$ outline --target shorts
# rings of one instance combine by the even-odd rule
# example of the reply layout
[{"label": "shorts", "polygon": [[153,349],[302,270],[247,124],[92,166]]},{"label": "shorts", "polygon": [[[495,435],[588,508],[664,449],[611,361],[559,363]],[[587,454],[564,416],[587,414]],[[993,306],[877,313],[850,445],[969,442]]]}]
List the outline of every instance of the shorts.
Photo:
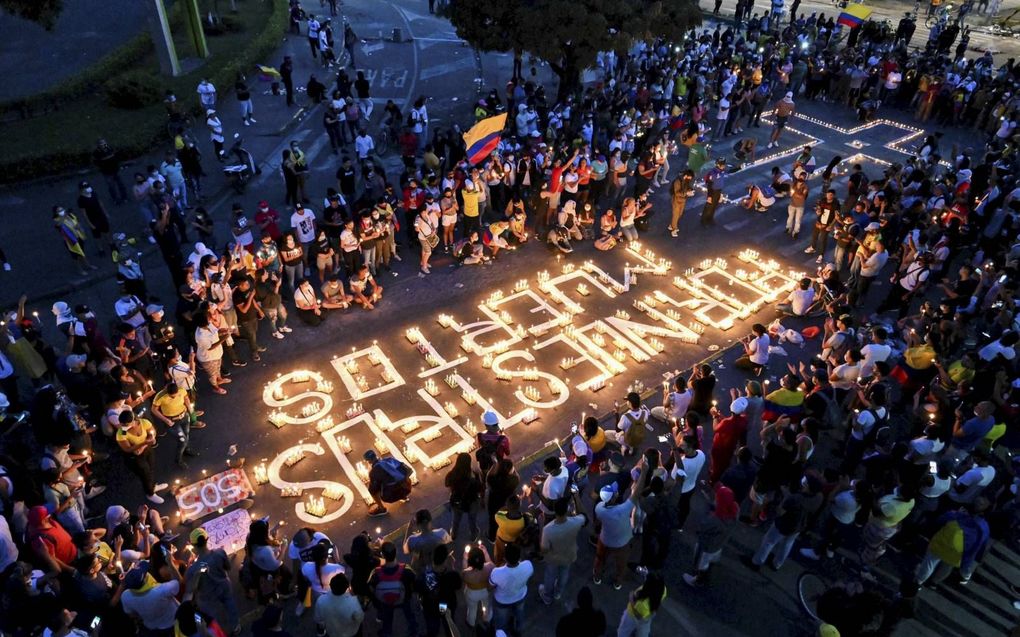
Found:
[{"label": "shorts", "polygon": [[330,266],[332,263],[333,258],[331,254],[318,253],[316,256],[316,262],[317,268],[323,270]]},{"label": "shorts", "polygon": [[443,215],[441,219],[441,223],[444,228],[447,227],[455,226],[457,222],[457,215]]},{"label": "shorts", "polygon": [[430,255],[433,249],[428,243],[427,239],[423,239],[419,237],[419,239],[422,255]]},{"label": "shorts", "polygon": [[776,120],[775,127],[780,130],[784,128],[787,123],[788,117],[776,116]]}]

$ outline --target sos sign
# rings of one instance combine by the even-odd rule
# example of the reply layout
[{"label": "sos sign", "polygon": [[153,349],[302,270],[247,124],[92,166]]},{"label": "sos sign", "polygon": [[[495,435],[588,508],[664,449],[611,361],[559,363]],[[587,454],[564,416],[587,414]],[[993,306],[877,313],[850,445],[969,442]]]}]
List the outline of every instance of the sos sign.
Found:
[{"label": "sos sign", "polygon": [[182,521],[198,519],[252,496],[254,492],[246,473],[241,468],[232,468],[180,488],[175,494]]}]

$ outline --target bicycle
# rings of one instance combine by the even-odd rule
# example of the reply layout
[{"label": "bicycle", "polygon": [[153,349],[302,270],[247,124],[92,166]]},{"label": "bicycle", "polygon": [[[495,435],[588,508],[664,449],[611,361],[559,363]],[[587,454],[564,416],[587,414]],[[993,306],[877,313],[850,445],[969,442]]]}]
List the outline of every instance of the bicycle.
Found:
[{"label": "bicycle", "polygon": [[877,590],[877,582],[857,561],[842,555],[823,561],[825,570],[806,571],[797,578],[797,596],[803,611],[816,622],[832,624],[844,634],[855,634],[863,630],[881,630],[883,634],[888,634],[899,618],[887,592]]},{"label": "bicycle", "polygon": [[398,144],[398,140],[396,128],[392,123],[385,121],[382,124],[375,144],[376,152],[381,156],[385,154],[392,148],[396,148]]}]

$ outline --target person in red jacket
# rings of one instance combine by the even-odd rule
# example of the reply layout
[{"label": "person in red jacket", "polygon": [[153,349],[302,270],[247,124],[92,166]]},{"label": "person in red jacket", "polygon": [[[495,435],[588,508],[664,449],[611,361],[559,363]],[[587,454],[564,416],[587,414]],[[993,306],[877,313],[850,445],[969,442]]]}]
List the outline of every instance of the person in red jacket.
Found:
[{"label": "person in red jacket", "polygon": [[748,426],[748,420],[745,414],[748,404],[747,398],[742,397],[735,398],[730,406],[731,415],[723,419],[718,409],[712,408],[712,415],[715,420],[713,428],[714,432],[711,453],[711,465],[709,477],[710,484],[714,484],[729,466],[738,446],[744,444]]},{"label": "person in red jacket", "polygon": [[414,228],[414,221],[417,216],[419,211],[423,208],[426,194],[425,190],[420,188],[417,180],[411,178],[403,191],[403,195],[401,205],[403,209],[404,225],[408,240],[408,245],[413,247],[419,244],[416,232]]}]

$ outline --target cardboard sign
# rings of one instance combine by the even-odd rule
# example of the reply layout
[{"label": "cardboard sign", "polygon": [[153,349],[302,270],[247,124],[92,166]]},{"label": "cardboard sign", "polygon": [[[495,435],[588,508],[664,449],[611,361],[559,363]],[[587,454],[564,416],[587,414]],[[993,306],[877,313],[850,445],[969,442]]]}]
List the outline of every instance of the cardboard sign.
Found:
[{"label": "cardboard sign", "polygon": [[207,521],[202,527],[208,534],[208,547],[212,549],[221,548],[229,555],[234,553],[244,548],[251,521],[250,513],[243,509],[237,509]]},{"label": "cardboard sign", "polygon": [[183,520],[196,520],[252,496],[254,492],[244,469],[232,468],[180,488],[174,493]]}]

